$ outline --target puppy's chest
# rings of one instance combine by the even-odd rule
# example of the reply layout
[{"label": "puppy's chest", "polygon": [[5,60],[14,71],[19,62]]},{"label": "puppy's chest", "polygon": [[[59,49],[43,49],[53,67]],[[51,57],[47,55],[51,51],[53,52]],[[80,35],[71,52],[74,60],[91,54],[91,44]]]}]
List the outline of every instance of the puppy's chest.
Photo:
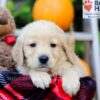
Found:
[{"label": "puppy's chest", "polygon": [[64,70],[60,70],[62,69],[58,66],[56,67],[49,72],[50,74],[50,75],[54,76],[55,75],[60,75],[64,72],[61,72]]}]

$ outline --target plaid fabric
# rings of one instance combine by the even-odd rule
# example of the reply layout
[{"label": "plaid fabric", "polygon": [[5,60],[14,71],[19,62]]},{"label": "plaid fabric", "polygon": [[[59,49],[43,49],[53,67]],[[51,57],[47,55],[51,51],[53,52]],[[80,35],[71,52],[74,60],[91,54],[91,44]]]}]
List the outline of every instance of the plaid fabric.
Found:
[{"label": "plaid fabric", "polygon": [[61,88],[61,78],[58,76],[54,76],[52,79],[52,83],[51,81],[50,87],[44,90],[43,90],[39,88],[37,88],[33,85],[31,80],[29,76],[25,75],[22,75],[16,72],[2,71],[4,72],[0,72],[0,100],[92,100],[95,93],[96,88],[96,84],[94,80],[92,78],[88,77],[83,78],[80,80],[81,84],[81,86],[80,90],[77,95],[71,98],[68,94],[65,94],[63,90]]}]

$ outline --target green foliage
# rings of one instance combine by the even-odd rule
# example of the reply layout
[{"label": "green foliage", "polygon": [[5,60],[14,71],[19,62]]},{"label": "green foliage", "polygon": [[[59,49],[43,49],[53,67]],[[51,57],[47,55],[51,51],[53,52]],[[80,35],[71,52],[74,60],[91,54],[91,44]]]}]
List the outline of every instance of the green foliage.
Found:
[{"label": "green foliage", "polygon": [[83,0],[81,0],[70,0],[73,2],[79,2]]},{"label": "green foliage", "polygon": [[9,1],[6,6],[7,6],[7,7],[11,12],[14,8],[14,3],[11,1]]},{"label": "green foliage", "polygon": [[76,0],[72,0],[73,4]]},{"label": "green foliage", "polygon": [[[8,1],[8,3],[7,3],[7,7],[12,13],[13,16],[14,16],[17,27],[19,28],[25,26],[28,23],[32,21],[32,5],[34,5],[31,3],[31,0],[26,0],[25,2],[22,2],[22,4],[20,5],[17,4],[16,2],[18,2],[18,1],[14,1],[14,0]],[[16,4],[17,4],[17,5]]]},{"label": "green foliage", "polygon": [[83,57],[84,53],[83,55],[84,49],[84,43],[79,41],[76,41],[75,47],[75,51],[77,55],[79,55],[82,59]]}]

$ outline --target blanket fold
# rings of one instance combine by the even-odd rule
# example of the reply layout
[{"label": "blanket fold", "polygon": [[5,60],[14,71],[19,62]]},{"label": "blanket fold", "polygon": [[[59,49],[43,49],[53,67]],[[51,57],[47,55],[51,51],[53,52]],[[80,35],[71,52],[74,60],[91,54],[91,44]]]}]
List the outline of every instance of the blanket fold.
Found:
[{"label": "blanket fold", "polygon": [[23,75],[18,73],[18,72],[2,71],[0,73],[0,100],[92,100],[95,94],[96,88],[96,84],[93,78],[89,77],[85,77],[80,79],[81,85],[81,87],[79,91],[76,96],[71,97],[67,94],[65,94],[61,87],[61,77],[57,75],[52,78],[52,83],[51,81],[50,87],[44,90],[40,89],[41,88],[36,88],[33,84],[29,76],[27,75]]}]

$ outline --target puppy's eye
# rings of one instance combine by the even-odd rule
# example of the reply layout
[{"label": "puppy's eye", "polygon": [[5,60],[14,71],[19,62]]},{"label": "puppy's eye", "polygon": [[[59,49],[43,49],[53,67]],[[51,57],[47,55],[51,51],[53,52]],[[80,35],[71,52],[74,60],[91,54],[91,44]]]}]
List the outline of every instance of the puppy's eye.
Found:
[{"label": "puppy's eye", "polygon": [[53,49],[54,48],[57,46],[55,43],[51,43],[50,45]]},{"label": "puppy's eye", "polygon": [[36,47],[36,43],[31,43],[30,46],[32,47]]}]

